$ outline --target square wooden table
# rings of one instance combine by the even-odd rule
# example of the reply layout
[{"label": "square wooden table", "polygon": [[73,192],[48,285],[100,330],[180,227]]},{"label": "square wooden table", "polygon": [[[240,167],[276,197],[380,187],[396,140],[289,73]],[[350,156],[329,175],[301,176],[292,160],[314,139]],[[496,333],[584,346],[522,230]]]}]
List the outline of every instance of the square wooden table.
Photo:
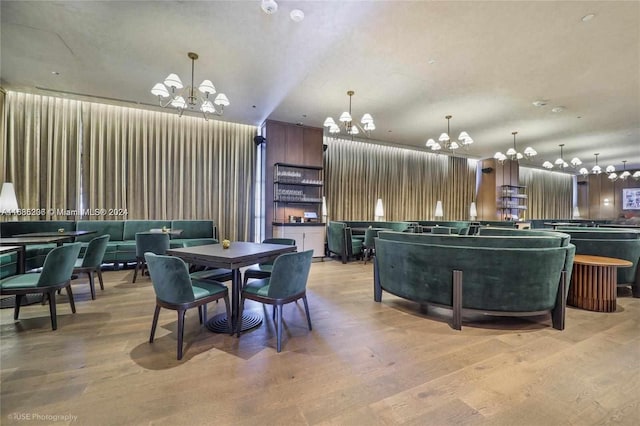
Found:
[{"label": "square wooden table", "polygon": [[25,273],[25,263],[26,259],[25,250],[25,245],[55,243],[60,247],[69,237],[55,235],[55,237],[51,236],[40,236],[18,237],[10,237],[6,238],[4,237],[0,238],[0,246],[19,246],[21,250],[18,250],[18,273],[21,274]]},{"label": "square wooden table", "polygon": [[[247,242],[232,242],[228,249],[224,249],[221,244],[206,245],[168,250],[166,254],[182,258],[186,263],[217,268],[226,268],[232,270],[232,288],[231,295],[232,323],[234,330],[238,320],[238,316],[241,286],[240,268],[272,260],[282,254],[297,251],[296,246]],[[228,330],[226,314],[221,314],[213,317],[206,324],[208,329],[212,331],[226,333]],[[242,331],[258,326],[262,321],[262,316],[243,313],[241,327]]]}]

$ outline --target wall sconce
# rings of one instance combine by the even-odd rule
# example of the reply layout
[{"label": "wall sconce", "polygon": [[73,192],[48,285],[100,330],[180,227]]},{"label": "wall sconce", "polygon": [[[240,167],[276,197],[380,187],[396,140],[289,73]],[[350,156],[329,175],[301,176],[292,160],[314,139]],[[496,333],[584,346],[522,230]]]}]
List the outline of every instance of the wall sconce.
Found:
[{"label": "wall sconce", "polygon": [[2,186],[0,193],[0,214],[14,216],[19,208],[16,195],[15,190],[13,183],[5,182]]},{"label": "wall sconce", "polygon": [[604,201],[604,206],[609,206],[610,204],[610,200],[607,198],[605,198]]},{"label": "wall sconce", "polygon": [[374,216],[375,214],[375,221],[382,221],[383,215],[384,217],[384,212],[382,200],[379,198],[376,203]]},{"label": "wall sconce", "polygon": [[470,206],[470,212],[469,210],[470,218],[473,222],[474,221],[477,219],[478,213],[477,215],[477,210],[476,203],[474,202],[472,202]]},{"label": "wall sconce", "polygon": [[437,202],[434,215],[437,218],[441,218],[444,216],[443,211],[442,201],[437,201]]}]

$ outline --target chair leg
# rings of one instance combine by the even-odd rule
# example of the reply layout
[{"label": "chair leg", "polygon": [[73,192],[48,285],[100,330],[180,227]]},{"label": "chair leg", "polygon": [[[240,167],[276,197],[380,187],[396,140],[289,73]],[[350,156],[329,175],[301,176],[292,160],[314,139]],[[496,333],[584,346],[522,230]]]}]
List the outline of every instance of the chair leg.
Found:
[{"label": "chair leg", "polygon": [[96,270],[96,272],[98,276],[100,286],[101,290],[104,290],[104,287],[102,273],[100,268],[99,266]]},{"label": "chair leg", "polygon": [[53,290],[48,292],[49,300],[49,307],[51,320],[52,330],[56,330],[57,328],[57,318],[56,307],[55,294],[55,290]]},{"label": "chair leg", "polygon": [[186,311],[182,310],[178,310],[178,326],[177,359],[181,360],[183,356],[183,342],[184,324],[184,320]]},{"label": "chair leg", "polygon": [[74,298],[71,287],[71,284],[70,281],[66,287],[66,290],[70,305],[73,314],[74,313],[75,315],[76,311]]},{"label": "chair leg", "polygon": [[14,317],[14,320],[17,320],[19,316],[19,313],[22,301],[23,295],[21,294],[16,294],[15,297]]},{"label": "chair leg", "polygon": [[95,285],[94,280],[93,271],[88,271],[90,272],[87,272],[89,278],[89,282],[91,295],[92,300],[95,300]]},{"label": "chair leg", "polygon": [[272,318],[275,322],[276,318],[276,305],[272,305]]},{"label": "chair leg", "polygon": [[202,324],[203,324],[203,317],[202,306],[204,305],[202,305],[198,306],[199,323]]},{"label": "chair leg", "polygon": [[156,305],[152,323],[152,326],[150,334],[149,343],[153,343],[154,338],[157,324],[161,307],[159,306],[161,305]]},{"label": "chair leg", "polygon": [[303,298],[304,305],[307,319],[309,328],[309,330],[312,330],[312,326],[311,322],[309,309],[306,294]]},{"label": "chair leg", "polygon": [[132,282],[135,283],[136,281],[138,270],[140,266],[140,260],[138,259],[136,259],[136,263],[134,271],[133,279]]},{"label": "chair leg", "polygon": [[277,352],[279,353],[281,350],[282,327],[282,305],[276,305],[277,319],[277,330],[276,328],[277,336]]}]

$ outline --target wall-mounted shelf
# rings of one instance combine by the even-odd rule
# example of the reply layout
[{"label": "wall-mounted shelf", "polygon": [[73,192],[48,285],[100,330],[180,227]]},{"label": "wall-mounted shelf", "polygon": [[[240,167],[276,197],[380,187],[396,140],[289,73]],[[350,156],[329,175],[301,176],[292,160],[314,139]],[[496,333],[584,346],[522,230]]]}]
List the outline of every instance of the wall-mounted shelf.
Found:
[{"label": "wall-mounted shelf", "polygon": [[502,220],[520,220],[521,212],[527,210],[526,199],[527,201],[527,195],[523,193],[526,187],[517,185],[500,185],[498,193],[498,209]]}]

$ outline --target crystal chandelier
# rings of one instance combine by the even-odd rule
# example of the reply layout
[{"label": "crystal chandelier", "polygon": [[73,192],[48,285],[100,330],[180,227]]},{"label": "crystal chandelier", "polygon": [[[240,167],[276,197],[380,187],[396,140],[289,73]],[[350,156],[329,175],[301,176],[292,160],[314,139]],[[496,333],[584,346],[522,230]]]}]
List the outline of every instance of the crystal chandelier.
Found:
[{"label": "crystal chandelier", "polygon": [[439,138],[437,143],[434,139],[429,139],[426,143],[426,147],[430,148],[434,151],[438,151],[444,148],[448,150],[454,151],[462,146],[466,147],[474,142],[473,140],[465,130],[461,132],[458,137],[458,141],[454,140],[453,141],[449,135],[450,133],[450,119],[453,117],[450,115],[444,116],[447,120],[447,133],[442,133]]},{"label": "crystal chandelier", "polygon": [[545,169],[553,169],[555,163],[561,169],[567,168],[570,165],[575,168],[582,165],[582,161],[577,157],[573,157],[570,162],[570,164],[565,161],[563,155],[563,150],[564,144],[559,144],[561,152],[560,156],[553,164],[549,161],[545,161],[542,165]]},{"label": "crystal chandelier", "polygon": [[[362,126],[353,122],[351,113],[352,109],[352,96],[356,93],[352,90],[348,90],[347,94],[349,97],[349,110],[342,113],[339,118],[339,123],[340,121],[346,133],[352,136],[357,135],[362,131],[368,138],[372,132],[376,128],[371,114],[365,113],[362,117],[360,122]],[[332,117],[327,117],[324,123],[324,127],[327,127],[330,134],[335,135],[341,132],[340,126],[336,123]]]},{"label": "crystal chandelier", "polygon": [[[210,80],[205,80],[199,85],[197,89],[201,94],[197,93],[194,84],[194,63],[198,58],[198,54],[189,51],[188,56],[191,60],[191,85],[185,87],[180,79],[177,75],[172,73],[168,75],[164,82],[155,84],[151,90],[152,94],[158,96],[160,106],[164,108],[169,107],[177,108],[181,117],[185,109],[197,109],[202,112],[204,119],[208,120],[208,114],[217,115],[222,115],[224,111],[224,107],[229,105],[230,103],[227,97],[224,93],[218,93],[216,97],[212,100],[211,96],[216,93],[216,89]],[[163,98],[170,98],[165,104]]]},{"label": "crystal chandelier", "polygon": [[506,152],[506,154],[501,153],[503,152],[498,152],[494,155],[494,159],[498,160],[501,164],[509,158],[516,161],[525,158],[529,159],[538,154],[531,146],[526,148],[523,153],[518,152],[516,148],[516,136],[518,131],[512,132],[513,138],[513,148],[509,148]]}]

